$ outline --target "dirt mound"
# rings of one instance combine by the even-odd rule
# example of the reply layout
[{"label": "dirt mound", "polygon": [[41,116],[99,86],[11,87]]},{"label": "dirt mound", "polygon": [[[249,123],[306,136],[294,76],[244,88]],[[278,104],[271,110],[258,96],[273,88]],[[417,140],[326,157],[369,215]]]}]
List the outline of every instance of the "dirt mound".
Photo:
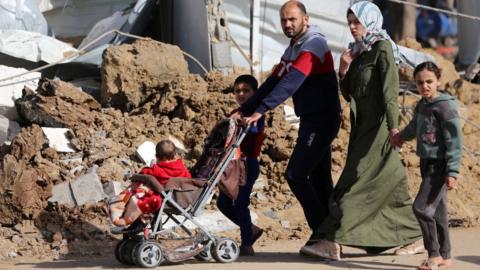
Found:
[{"label": "dirt mound", "polygon": [[138,40],[131,45],[111,46],[104,52],[102,67],[102,80],[101,97],[103,105],[128,110],[133,107],[137,107],[147,99],[150,95],[170,81],[177,75],[188,75],[188,64],[183,57],[182,51],[176,46],[148,40]]},{"label": "dirt mound", "polygon": [[[116,47],[107,52],[103,75],[104,82],[102,92],[111,107],[103,109],[96,100],[68,83],[56,80],[42,80],[35,92],[25,88],[22,98],[16,101],[16,106],[25,123],[25,127],[9,146],[2,146],[3,160],[0,170],[0,188],[4,196],[0,197],[0,235],[5,238],[4,244],[19,255],[56,257],[68,254],[80,255],[110,253],[109,249],[99,248],[100,245],[113,245],[113,236],[108,233],[109,224],[106,211],[102,203],[71,208],[48,203],[53,185],[74,179],[92,167],[98,166],[97,173],[103,183],[122,179],[125,174],[138,171],[143,165],[135,153],[138,146],[146,141],[156,142],[169,136],[173,136],[183,142],[187,151],[184,158],[190,168],[200,156],[206,135],[216,122],[230,113],[236,106],[231,90],[236,74],[224,75],[218,72],[213,72],[204,77],[184,73],[182,60],[177,59],[173,67],[163,67],[158,66],[160,59],[166,60],[179,49],[142,41],[134,44]],[[261,157],[261,175],[252,195],[252,207],[259,216],[261,226],[268,228],[266,234],[270,239],[305,238],[309,231],[303,215],[283,176],[287,163],[295,142],[297,131],[284,120],[283,110],[281,106],[266,115],[266,137]],[[480,185],[477,180],[480,176],[478,163],[480,142],[477,128],[467,123],[463,128],[466,147],[472,151],[465,151],[460,188],[450,194],[450,217],[465,226],[478,224]],[[348,105],[342,100],[343,113],[341,129],[333,144],[333,159],[332,170],[337,180],[343,167],[348,145],[349,119]],[[59,153],[49,147],[40,127],[69,127],[69,138],[77,153]],[[408,173],[412,196],[416,193],[420,181],[418,159],[414,153],[414,143],[408,143],[402,151],[402,157]],[[462,114],[477,123],[480,116],[480,104],[470,102],[468,108],[462,104]],[[415,100],[410,96],[405,103],[411,107]],[[32,230],[32,233],[22,234],[20,230]],[[463,88],[477,86],[464,83]],[[0,257],[13,256],[7,252]],[[209,207],[216,208],[213,202]],[[158,71],[165,68],[170,71]]]}]

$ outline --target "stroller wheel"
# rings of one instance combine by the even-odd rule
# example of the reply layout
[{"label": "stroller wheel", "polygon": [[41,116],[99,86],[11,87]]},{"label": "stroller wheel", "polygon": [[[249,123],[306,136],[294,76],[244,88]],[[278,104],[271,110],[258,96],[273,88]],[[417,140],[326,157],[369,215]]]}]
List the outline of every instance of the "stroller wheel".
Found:
[{"label": "stroller wheel", "polygon": [[131,256],[133,248],[137,242],[137,241],[131,239],[123,239],[116,245],[115,252],[115,258],[121,263],[127,265],[133,265],[136,263],[133,261],[132,254]]},{"label": "stroller wheel", "polygon": [[203,250],[201,252],[194,256],[197,260],[202,261],[210,261],[213,259],[211,249],[212,245],[210,241],[209,241],[207,245],[205,245]]},{"label": "stroller wheel", "polygon": [[228,238],[221,238],[217,240],[212,249],[212,255],[214,259],[218,262],[223,263],[229,263],[234,261],[238,258],[240,251],[239,247],[235,240]]},{"label": "stroller wheel", "polygon": [[136,263],[140,266],[144,268],[152,268],[158,266],[163,260],[163,253],[160,246],[157,242],[153,241],[144,241],[137,244],[135,248],[134,255],[136,259]]}]

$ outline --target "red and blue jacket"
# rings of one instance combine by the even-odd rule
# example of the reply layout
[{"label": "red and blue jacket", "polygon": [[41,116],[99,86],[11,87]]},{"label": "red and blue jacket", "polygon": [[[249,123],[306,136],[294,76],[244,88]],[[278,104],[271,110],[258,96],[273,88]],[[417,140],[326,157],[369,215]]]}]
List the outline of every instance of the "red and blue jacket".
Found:
[{"label": "red and blue jacket", "polygon": [[[250,158],[256,158],[260,155],[263,142],[265,138],[265,124],[264,122],[265,118],[263,115],[257,122],[255,126],[251,125],[249,132],[247,133],[240,146],[240,150],[243,156]],[[238,111],[238,108],[230,113],[230,115]]]},{"label": "red and blue jacket", "polygon": [[334,67],[333,56],[327,44],[326,38],[318,32],[318,28],[314,26],[309,26],[308,31],[297,40],[293,40],[282,56],[281,61],[275,68],[273,72],[250,99],[243,104],[240,109],[242,113],[247,115],[256,112],[263,114],[268,110],[273,109],[291,96],[293,99],[295,114],[301,117],[308,115],[322,114],[327,117],[331,115],[339,116],[340,110],[340,104],[338,90],[338,84]]}]

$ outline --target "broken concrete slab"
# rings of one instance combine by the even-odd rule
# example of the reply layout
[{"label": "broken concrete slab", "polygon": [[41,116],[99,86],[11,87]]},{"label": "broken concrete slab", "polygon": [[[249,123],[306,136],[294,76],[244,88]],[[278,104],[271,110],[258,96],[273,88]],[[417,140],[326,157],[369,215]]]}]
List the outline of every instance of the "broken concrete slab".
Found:
[{"label": "broken concrete slab", "polygon": [[58,128],[42,127],[42,130],[48,140],[49,146],[59,152],[70,153],[76,152],[72,145],[67,137],[67,132],[71,131],[67,128]]},{"label": "broken concrete slab", "polygon": [[84,205],[88,203],[96,203],[103,200],[107,197],[104,192],[102,185],[98,176],[94,172],[90,172],[79,177],[72,181],[67,181],[53,186],[52,191],[52,196],[48,200],[48,201],[71,206],[79,206]]},{"label": "broken concrete slab", "polygon": [[147,166],[151,166],[156,162],[155,147],[156,147],[155,143],[154,143],[150,141],[146,141],[140,145],[137,149],[136,153],[140,158]]},{"label": "broken concrete slab", "polygon": [[102,185],[98,176],[93,172],[81,176],[74,180],[70,182],[71,189],[76,205],[83,205],[89,203],[95,203],[101,201],[107,197],[104,192]]},{"label": "broken concrete slab", "polygon": [[52,196],[47,200],[50,202],[57,202],[58,204],[67,205],[72,207],[76,205],[72,193],[70,186],[70,182],[66,181],[56,185],[52,187]]}]

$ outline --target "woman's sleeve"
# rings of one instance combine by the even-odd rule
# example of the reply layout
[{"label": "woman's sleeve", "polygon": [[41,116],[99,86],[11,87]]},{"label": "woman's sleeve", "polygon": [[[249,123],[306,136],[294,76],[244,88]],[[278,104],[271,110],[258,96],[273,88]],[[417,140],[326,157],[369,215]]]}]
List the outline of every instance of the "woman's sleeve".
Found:
[{"label": "woman's sleeve", "polygon": [[341,93],[344,98],[347,102],[350,102],[350,91],[349,87],[350,87],[348,75],[349,74],[348,71],[342,79],[339,75],[339,84]]},{"label": "woman's sleeve", "polygon": [[379,55],[377,62],[378,67],[380,75],[382,92],[383,94],[383,104],[385,108],[387,120],[387,125],[389,130],[393,129],[398,127],[398,121],[399,113],[397,100],[399,87],[399,81],[398,68],[394,60],[392,49],[388,41],[381,41],[386,43],[385,45],[381,44]]}]

